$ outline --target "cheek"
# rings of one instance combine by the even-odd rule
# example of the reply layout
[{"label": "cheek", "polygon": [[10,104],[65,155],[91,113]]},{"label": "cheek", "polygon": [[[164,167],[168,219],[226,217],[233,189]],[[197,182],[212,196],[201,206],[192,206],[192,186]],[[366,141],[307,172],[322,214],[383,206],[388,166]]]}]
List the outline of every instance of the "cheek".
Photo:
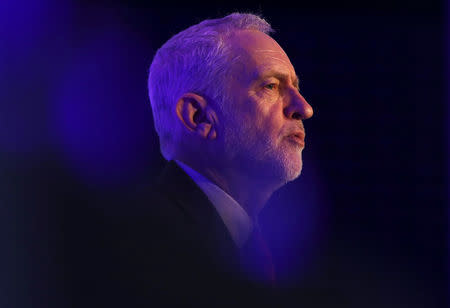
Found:
[{"label": "cheek", "polygon": [[266,128],[271,134],[272,136],[277,137],[279,136],[282,130],[284,119],[282,109],[282,104],[280,103],[277,103],[273,104],[266,110],[265,115],[265,122],[264,124]]},{"label": "cheek", "polygon": [[235,110],[235,116],[233,120],[236,124],[236,129],[245,133],[248,137],[261,138],[264,140],[271,140],[278,139],[283,125],[282,102],[272,102],[253,96],[241,104]]}]

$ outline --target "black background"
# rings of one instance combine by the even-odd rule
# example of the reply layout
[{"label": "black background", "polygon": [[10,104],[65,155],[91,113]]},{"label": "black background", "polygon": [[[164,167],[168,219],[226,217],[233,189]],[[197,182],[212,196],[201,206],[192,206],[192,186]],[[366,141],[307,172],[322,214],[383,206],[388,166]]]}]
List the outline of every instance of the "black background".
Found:
[{"label": "black background", "polygon": [[[1,176],[1,219],[4,253],[1,307],[59,307],[64,305],[64,294],[71,287],[64,277],[66,248],[75,237],[90,206],[107,207],[107,198],[112,199],[149,180],[159,173],[164,163],[158,151],[157,137],[153,130],[146,90],[146,74],[154,52],[172,35],[206,18],[217,18],[235,11],[260,13],[269,21],[276,30],[274,37],[286,51],[300,76],[302,92],[315,109],[315,117],[305,122],[308,146],[304,153],[305,177],[313,171],[320,180],[322,235],[315,239],[321,242],[300,277],[289,282],[297,287],[310,284],[337,286],[360,307],[445,307],[447,303],[447,155],[448,121],[446,59],[447,38],[446,4],[442,2],[381,1],[368,3],[356,1],[338,2],[327,1],[286,3],[282,1],[262,2],[237,1],[220,4],[195,2],[154,4],[144,1],[81,1],[70,4],[70,23],[63,30],[47,29],[48,36],[39,36],[39,51],[28,56],[5,54],[9,64],[4,72],[1,117],[5,133],[34,146],[3,148],[0,152]],[[141,115],[139,125],[146,133],[140,143],[140,165],[127,181],[105,185],[88,183],[74,171],[52,138],[35,137],[53,135],[48,120],[49,101],[59,76],[88,42],[96,37],[91,34],[118,22],[140,43],[127,51],[132,61],[119,69],[122,75],[133,75],[123,87],[123,98],[130,97],[134,110]],[[269,204],[262,214],[262,222],[268,222],[277,209]],[[294,191],[299,182],[290,184],[274,196],[272,203],[289,190]],[[276,249],[277,239],[268,235],[269,245]],[[293,241],[293,250],[298,256],[304,252]],[[291,231],[298,227],[288,220],[286,228]],[[57,18],[52,21],[56,26],[65,22]],[[12,11],[21,18],[22,9]],[[28,123],[24,128],[16,123]]]}]

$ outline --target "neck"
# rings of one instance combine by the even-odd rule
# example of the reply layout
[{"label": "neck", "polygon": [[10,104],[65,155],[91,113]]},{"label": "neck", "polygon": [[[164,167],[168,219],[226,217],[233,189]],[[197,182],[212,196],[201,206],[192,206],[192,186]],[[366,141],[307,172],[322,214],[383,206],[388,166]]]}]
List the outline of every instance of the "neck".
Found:
[{"label": "neck", "polygon": [[255,220],[260,211],[261,211],[274,191],[280,187],[281,185],[272,180],[256,175],[251,175],[243,173],[239,168],[232,168],[224,166],[207,166],[199,162],[186,161],[181,159],[178,159],[204,176],[234,198],[244,209],[251,218]]}]

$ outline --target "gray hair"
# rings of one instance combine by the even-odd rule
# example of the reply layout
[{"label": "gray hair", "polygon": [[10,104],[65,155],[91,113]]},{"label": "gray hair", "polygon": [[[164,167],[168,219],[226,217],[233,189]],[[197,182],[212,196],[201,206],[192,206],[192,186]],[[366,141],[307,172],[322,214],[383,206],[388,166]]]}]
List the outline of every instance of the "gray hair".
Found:
[{"label": "gray hair", "polygon": [[156,53],[150,66],[148,82],[149,97],[152,108],[155,128],[159,136],[161,153],[168,160],[173,159],[178,136],[174,131],[176,125],[174,108],[178,99],[185,93],[192,92],[202,96],[216,103],[221,110],[228,94],[227,87],[227,74],[231,66],[232,59],[230,46],[226,43],[226,39],[234,32],[240,30],[256,30],[268,34],[274,31],[268,23],[260,17],[253,14],[234,13],[219,19],[205,20],[182,31],[170,38]]}]

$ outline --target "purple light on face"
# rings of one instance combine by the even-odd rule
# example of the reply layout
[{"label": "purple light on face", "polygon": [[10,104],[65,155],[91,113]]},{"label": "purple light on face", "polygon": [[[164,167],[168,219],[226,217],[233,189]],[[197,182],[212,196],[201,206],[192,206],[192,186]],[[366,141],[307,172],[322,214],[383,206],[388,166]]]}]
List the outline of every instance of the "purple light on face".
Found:
[{"label": "purple light on face", "polygon": [[71,169],[89,184],[98,185],[113,185],[125,183],[141,172],[142,165],[150,160],[150,146],[155,137],[152,133],[151,112],[146,93],[146,85],[147,55],[143,53],[144,48],[134,36],[120,28],[104,30],[96,34],[80,46],[74,46],[70,60],[58,86],[52,120],[55,139]]}]

